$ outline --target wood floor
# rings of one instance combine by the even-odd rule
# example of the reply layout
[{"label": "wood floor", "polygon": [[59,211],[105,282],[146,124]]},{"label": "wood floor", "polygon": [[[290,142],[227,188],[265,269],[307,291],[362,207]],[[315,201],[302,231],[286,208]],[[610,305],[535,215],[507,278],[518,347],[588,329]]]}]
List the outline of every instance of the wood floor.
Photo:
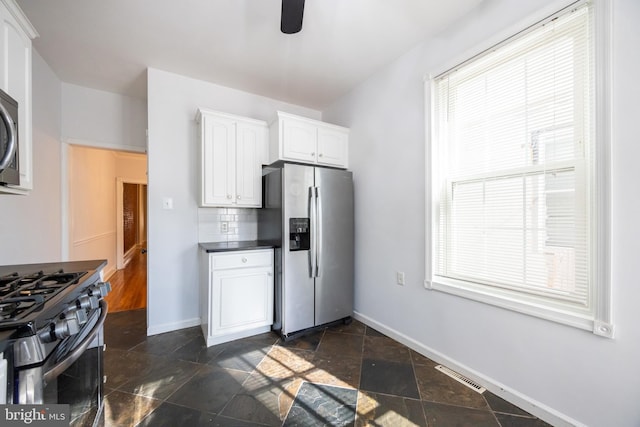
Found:
[{"label": "wood floor", "polygon": [[124,269],[116,271],[109,279],[112,289],[110,293],[105,298],[109,306],[109,313],[146,308],[147,296],[147,255],[138,249]]}]

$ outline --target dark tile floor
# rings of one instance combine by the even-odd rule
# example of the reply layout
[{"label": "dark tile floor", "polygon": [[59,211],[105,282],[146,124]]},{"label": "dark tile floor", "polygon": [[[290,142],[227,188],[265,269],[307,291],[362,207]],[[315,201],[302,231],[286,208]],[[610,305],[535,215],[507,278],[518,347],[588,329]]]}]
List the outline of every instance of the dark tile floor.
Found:
[{"label": "dark tile floor", "polygon": [[479,394],[436,370],[434,362],[359,322],[329,328],[286,343],[279,340],[277,335],[268,333],[207,348],[199,327],[146,337],[146,310],[109,313],[105,328],[106,352],[105,356],[106,398],[100,426],[332,426],[518,426],[535,427],[547,424],[487,391]]}]

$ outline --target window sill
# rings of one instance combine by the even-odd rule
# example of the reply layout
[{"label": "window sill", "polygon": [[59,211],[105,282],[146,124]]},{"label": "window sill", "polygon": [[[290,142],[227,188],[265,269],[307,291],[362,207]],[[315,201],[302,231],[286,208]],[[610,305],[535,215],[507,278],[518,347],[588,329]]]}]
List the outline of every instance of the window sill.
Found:
[{"label": "window sill", "polygon": [[507,290],[488,287],[441,277],[436,277],[434,281],[425,280],[424,285],[426,289],[439,291],[487,304],[551,321],[557,323],[589,331],[598,336],[609,338],[614,338],[614,325],[598,320],[587,308],[579,309],[572,305],[559,302],[550,303],[548,299],[535,296],[525,296],[520,293]]}]

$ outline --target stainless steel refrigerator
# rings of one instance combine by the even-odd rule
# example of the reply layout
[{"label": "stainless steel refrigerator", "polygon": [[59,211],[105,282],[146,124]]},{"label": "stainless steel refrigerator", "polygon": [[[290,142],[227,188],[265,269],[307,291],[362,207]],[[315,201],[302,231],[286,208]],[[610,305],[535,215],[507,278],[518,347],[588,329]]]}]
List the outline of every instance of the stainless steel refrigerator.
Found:
[{"label": "stainless steel refrigerator", "polygon": [[274,167],[265,168],[263,178],[263,206],[258,215],[258,239],[275,241],[279,247],[276,251],[276,317],[274,327],[286,339],[313,328],[337,321],[350,321],[353,310],[354,292],[354,237],[353,184],[351,171],[286,163],[282,163]]}]

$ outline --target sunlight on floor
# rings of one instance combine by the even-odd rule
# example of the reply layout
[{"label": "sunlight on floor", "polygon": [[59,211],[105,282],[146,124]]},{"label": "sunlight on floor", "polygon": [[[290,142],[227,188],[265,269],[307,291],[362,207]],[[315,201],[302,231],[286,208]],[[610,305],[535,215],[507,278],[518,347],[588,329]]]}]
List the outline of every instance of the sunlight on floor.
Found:
[{"label": "sunlight on floor", "polygon": [[121,426],[136,425],[153,409],[161,403],[147,399],[123,393],[115,392],[106,396],[103,409],[104,419],[104,424],[106,427],[115,426]]},{"label": "sunlight on floor", "polygon": [[[246,390],[254,395],[257,400],[281,420],[285,419],[301,386],[304,381],[315,384],[321,384],[357,390],[359,381],[359,376],[353,381],[350,377],[348,382],[334,373],[330,362],[323,361],[326,366],[320,367],[316,365],[313,354],[302,351],[293,351],[284,347],[274,346],[243,385]],[[358,392],[357,411],[358,425],[364,426],[369,425],[411,426],[416,425],[393,410],[378,414],[382,404],[372,397],[362,392]],[[335,369],[341,370],[336,364]]]}]

